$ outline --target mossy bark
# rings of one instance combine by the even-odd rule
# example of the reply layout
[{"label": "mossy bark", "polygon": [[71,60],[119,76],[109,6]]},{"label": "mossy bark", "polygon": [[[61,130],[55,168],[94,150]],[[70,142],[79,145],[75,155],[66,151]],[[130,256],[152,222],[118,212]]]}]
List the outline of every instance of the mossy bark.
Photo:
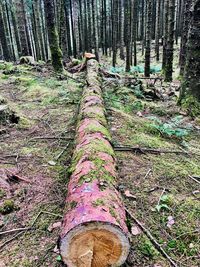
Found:
[{"label": "mossy bark", "polygon": [[186,57],[186,64],[185,68],[184,77],[181,89],[179,103],[180,101],[184,107],[188,106],[190,113],[195,116],[200,114],[200,79],[199,81],[200,73],[200,19],[199,21],[200,13],[200,0],[195,0],[192,9],[192,16],[191,21],[187,46],[188,47]]},{"label": "mossy bark", "polygon": [[[92,253],[91,262],[95,262],[98,257],[102,257],[102,261],[94,266],[120,266],[125,260],[127,256],[129,248],[129,243],[126,236],[127,230],[125,219],[125,213],[120,195],[115,188],[117,174],[115,165],[116,163],[114,151],[110,142],[111,138],[107,128],[101,88],[98,76],[98,62],[92,59],[87,61],[87,86],[84,90],[80,105],[76,135],[76,145],[72,159],[71,170],[71,177],[68,186],[68,194],[66,199],[67,209],[67,213],[64,218],[62,228],[60,249],[64,261],[69,267],[76,266],[93,266],[93,264],[89,265],[79,265],[78,263],[82,256]],[[103,237],[106,228],[109,231],[112,244],[112,249],[107,247],[108,239],[102,239],[102,243],[101,250],[97,249],[99,245],[97,240],[92,238],[92,246],[88,252],[85,243],[80,241],[74,245],[73,240],[77,239],[83,234],[88,235],[89,239],[91,236],[87,233],[91,230],[93,236],[96,236],[96,230],[100,231]],[[110,262],[106,265],[102,263],[106,258],[109,253],[111,259],[116,252],[115,245],[119,241],[121,249],[120,253]],[[80,247],[84,253],[79,251]],[[117,233],[114,232],[117,228]]]},{"label": "mossy bark", "polygon": [[61,72],[63,71],[62,56],[62,52],[59,46],[59,40],[58,33],[56,27],[56,23],[54,9],[54,1],[52,0],[45,0],[44,3],[46,17],[46,21],[47,25],[49,42],[51,53],[52,64],[56,72]]}]

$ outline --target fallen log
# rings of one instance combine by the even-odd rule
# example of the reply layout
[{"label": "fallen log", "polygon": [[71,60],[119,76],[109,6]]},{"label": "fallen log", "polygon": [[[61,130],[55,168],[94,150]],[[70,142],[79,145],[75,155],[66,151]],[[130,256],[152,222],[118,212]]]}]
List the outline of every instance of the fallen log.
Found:
[{"label": "fallen log", "polygon": [[120,266],[125,262],[129,252],[129,241],[127,237],[128,231],[125,221],[125,211],[120,194],[115,188],[116,179],[117,175],[115,165],[115,158],[114,151],[110,143],[111,139],[110,135],[107,129],[107,125],[100,84],[98,78],[98,62],[92,59],[87,61],[87,85],[83,92],[78,119],[76,141],[76,145],[72,160],[71,171],[72,174],[68,186],[68,194],[66,200],[66,214],[63,219],[62,228],[59,245],[62,258],[68,267],[97,267]]}]

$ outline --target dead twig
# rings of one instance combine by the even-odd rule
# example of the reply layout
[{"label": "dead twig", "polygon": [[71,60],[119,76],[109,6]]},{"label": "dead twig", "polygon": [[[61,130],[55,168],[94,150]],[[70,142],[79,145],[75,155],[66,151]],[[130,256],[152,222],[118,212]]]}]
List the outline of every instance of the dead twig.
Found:
[{"label": "dead twig", "polygon": [[25,231],[32,230],[32,228],[28,227],[24,227],[26,228],[18,228],[5,231],[1,232],[0,231],[0,235],[8,234],[11,233],[21,231]]},{"label": "dead twig", "polygon": [[128,209],[125,209],[128,214],[139,227],[145,234],[149,239],[157,250],[169,261],[172,266],[177,267],[178,267],[177,263],[168,255],[162,247],[153,236],[148,229],[144,227],[142,223],[136,218],[135,217]]},{"label": "dead twig", "polygon": [[156,154],[168,153],[171,154],[183,154],[190,155],[188,154],[196,155],[200,156],[200,155],[197,154],[192,152],[188,152],[183,150],[170,150],[154,149],[148,148],[136,147],[120,146],[114,146],[114,149],[115,151],[130,152],[128,151],[141,154],[149,153]]},{"label": "dead twig", "polygon": [[145,175],[144,178],[145,180],[151,172],[152,170],[153,169],[149,169]]},{"label": "dead twig", "polygon": [[157,205],[159,206],[161,201],[162,197],[164,194],[166,190],[167,189],[163,188],[162,192],[159,198]]},{"label": "dead twig", "polygon": [[58,160],[68,148],[69,146],[69,142],[66,147],[55,157],[55,160]]},{"label": "dead twig", "polygon": [[73,138],[59,137],[48,136],[45,136],[41,137],[35,137],[30,139],[29,141],[40,140],[44,140],[42,139],[46,140],[44,139],[49,140],[73,140]]},{"label": "dead twig", "polygon": [[[197,183],[200,184],[200,181],[197,180],[196,178],[194,178],[195,177],[190,175],[188,177],[190,178]],[[195,176],[196,177],[196,176]]]},{"label": "dead twig", "polygon": [[23,231],[21,231],[15,235],[11,238],[6,241],[0,246],[0,250],[6,245],[15,239],[23,233]]}]

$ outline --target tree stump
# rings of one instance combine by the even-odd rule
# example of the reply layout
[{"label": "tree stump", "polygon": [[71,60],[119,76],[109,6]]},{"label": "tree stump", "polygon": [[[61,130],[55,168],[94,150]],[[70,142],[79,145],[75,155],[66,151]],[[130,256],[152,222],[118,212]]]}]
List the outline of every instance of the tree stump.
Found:
[{"label": "tree stump", "polygon": [[115,188],[115,184],[117,176],[115,154],[110,142],[111,138],[107,128],[104,105],[98,75],[99,66],[95,59],[87,60],[87,87],[84,89],[78,117],[78,121],[76,139],[76,145],[72,160],[71,170],[72,174],[68,186],[68,194],[66,200],[66,214],[63,219],[62,230],[60,238],[60,251],[64,262],[70,267],[96,267],[121,266],[125,261],[129,252],[129,241],[127,237],[128,231],[125,221],[125,212],[119,192]]}]

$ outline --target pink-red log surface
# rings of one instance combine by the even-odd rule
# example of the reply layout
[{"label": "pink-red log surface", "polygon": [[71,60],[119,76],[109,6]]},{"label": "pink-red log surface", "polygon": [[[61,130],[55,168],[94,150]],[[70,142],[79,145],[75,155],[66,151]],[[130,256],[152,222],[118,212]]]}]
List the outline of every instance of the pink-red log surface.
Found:
[{"label": "pink-red log surface", "polygon": [[[115,185],[117,176],[115,155],[110,140],[110,135],[107,129],[107,125],[103,100],[98,75],[98,62],[92,59],[87,62],[87,85],[84,89],[80,106],[76,136],[76,144],[72,160],[71,172],[72,172],[68,186],[68,192],[66,200],[66,214],[63,219],[60,248],[62,257],[64,261],[69,267],[74,266],[120,266],[125,260],[128,254],[129,248],[129,243],[127,237],[128,230],[126,224],[125,212],[119,192],[115,189]],[[74,246],[77,236],[83,233],[99,230],[103,230],[113,233],[117,237],[120,244],[116,245],[118,252],[112,254],[111,250],[108,254],[105,250],[113,249],[116,242],[110,245],[111,248],[101,248],[103,256],[94,251],[94,239],[92,247],[87,244],[88,250],[83,246],[81,250],[86,251],[84,255],[78,255],[74,256],[77,252],[70,251]],[[106,235],[109,239],[109,234],[98,234],[98,238],[103,240]],[[94,257],[98,254],[98,260]],[[79,246],[75,250],[79,251]]]}]

